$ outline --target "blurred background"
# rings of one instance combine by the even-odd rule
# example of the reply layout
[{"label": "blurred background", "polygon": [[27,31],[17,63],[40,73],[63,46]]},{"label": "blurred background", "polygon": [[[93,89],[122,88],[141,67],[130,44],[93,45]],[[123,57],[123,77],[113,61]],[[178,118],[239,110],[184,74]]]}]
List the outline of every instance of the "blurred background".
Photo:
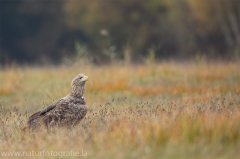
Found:
[{"label": "blurred background", "polygon": [[3,66],[10,63],[27,64],[38,64],[49,63],[53,64],[66,63],[82,59],[87,59],[95,64],[104,63],[119,60],[127,63],[136,62],[143,62],[155,60],[174,59],[180,60],[193,59],[197,60],[202,59],[235,60],[240,58],[240,0],[122,0],[118,1],[108,0],[63,0],[59,1],[55,0],[48,1],[44,0],[0,0],[0,61]]}]

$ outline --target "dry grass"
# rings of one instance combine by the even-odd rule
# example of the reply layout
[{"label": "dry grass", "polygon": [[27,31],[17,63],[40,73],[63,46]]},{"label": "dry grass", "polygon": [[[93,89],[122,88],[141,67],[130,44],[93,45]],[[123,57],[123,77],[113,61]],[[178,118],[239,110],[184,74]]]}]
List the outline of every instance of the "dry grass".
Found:
[{"label": "dry grass", "polygon": [[[59,152],[72,150],[82,152],[82,150],[87,151],[87,158],[239,158],[240,140],[240,64],[188,64],[162,63],[149,66],[120,66],[116,65],[96,67],[92,66],[83,67],[78,65],[69,67],[49,68],[20,68],[14,67],[0,70],[0,151],[54,151]],[[90,110],[79,126],[70,130],[58,129],[51,132],[43,131],[36,133],[25,134],[21,132],[26,122],[26,118],[30,114],[47,106],[53,101],[62,97],[69,93],[71,80],[80,72],[89,76],[90,80],[87,84],[86,101]],[[53,156],[51,158],[59,158]]]}]

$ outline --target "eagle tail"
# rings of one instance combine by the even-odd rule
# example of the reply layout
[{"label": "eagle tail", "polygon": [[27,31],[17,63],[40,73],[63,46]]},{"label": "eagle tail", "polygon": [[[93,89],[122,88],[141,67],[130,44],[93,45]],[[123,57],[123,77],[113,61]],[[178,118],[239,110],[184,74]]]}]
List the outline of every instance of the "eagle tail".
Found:
[{"label": "eagle tail", "polygon": [[37,112],[30,116],[27,123],[27,127],[26,125],[22,130],[24,132],[29,131],[27,130],[32,130],[40,127],[40,123],[39,119],[40,115],[41,112],[39,112],[41,111]]}]

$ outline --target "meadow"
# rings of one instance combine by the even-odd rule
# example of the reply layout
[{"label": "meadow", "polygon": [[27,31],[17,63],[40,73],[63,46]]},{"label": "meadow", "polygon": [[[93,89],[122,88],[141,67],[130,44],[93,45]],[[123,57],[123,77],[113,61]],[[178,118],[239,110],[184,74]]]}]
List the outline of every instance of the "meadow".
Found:
[{"label": "meadow", "polygon": [[[114,158],[118,159],[125,158],[180,158],[209,159],[240,158],[240,64],[223,62],[209,63],[193,63],[162,62],[149,65],[123,65],[113,64],[105,66],[96,66],[85,63],[68,66],[48,67],[23,67],[13,66],[0,69],[0,148],[1,158],[20,158],[10,154],[4,157],[2,152],[27,152],[24,156],[31,155],[29,151],[36,153],[45,153],[38,156],[38,158],[73,158]],[[79,125],[71,129],[62,128],[51,131],[44,130],[37,132],[25,133],[21,131],[26,124],[27,117],[33,113],[48,106],[54,101],[67,95],[71,90],[71,81],[78,73],[83,73],[89,77],[86,87],[85,97],[89,110],[86,116]],[[74,156],[72,152],[79,152],[81,156]]]}]

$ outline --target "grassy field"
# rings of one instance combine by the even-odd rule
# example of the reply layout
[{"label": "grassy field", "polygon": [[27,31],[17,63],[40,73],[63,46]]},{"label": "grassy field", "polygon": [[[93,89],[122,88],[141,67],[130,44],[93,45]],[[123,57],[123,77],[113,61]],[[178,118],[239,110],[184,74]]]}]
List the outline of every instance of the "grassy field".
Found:
[{"label": "grassy field", "polygon": [[[147,158],[197,158],[212,159],[229,158],[234,159],[240,158],[240,64],[234,63],[218,63],[210,64],[202,63],[198,64],[158,63],[160,64],[131,66],[127,65],[89,66],[79,65],[42,68],[19,67],[15,66],[0,70],[0,145],[1,157],[6,153],[21,152],[23,156],[37,155],[41,158],[65,158],[69,156],[73,158]],[[71,81],[79,72],[88,75],[90,79],[87,83],[85,96],[89,110],[86,116],[78,126],[72,129],[57,129],[52,132],[44,131],[26,134],[21,131],[24,126],[29,115],[47,106],[56,100],[68,94],[71,89],[70,85]],[[18,158],[18,157],[7,154],[9,158]]]}]

